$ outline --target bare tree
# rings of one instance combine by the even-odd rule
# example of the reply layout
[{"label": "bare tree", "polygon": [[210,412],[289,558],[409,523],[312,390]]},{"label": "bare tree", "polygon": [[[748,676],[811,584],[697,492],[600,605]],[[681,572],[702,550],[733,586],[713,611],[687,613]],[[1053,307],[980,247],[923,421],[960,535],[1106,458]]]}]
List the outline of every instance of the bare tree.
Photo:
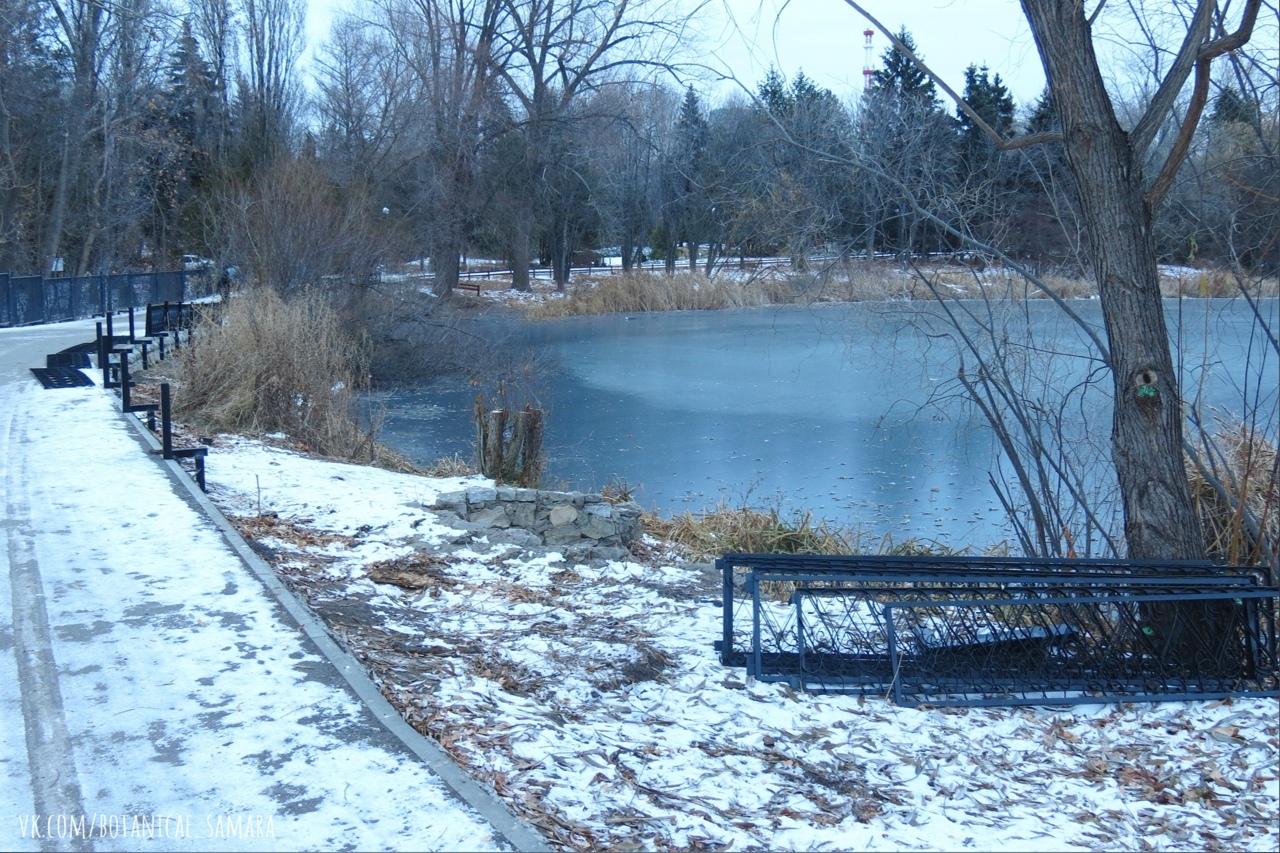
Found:
[{"label": "bare tree", "polygon": [[[1092,27],[1105,2],[1101,2],[1088,14],[1083,2],[1062,3],[1057,0],[1021,0],[1047,74],[1069,166],[1076,181],[1090,245],[1091,262],[1102,300],[1113,384],[1112,456],[1123,502],[1127,549],[1133,557],[1188,559],[1204,557],[1204,541],[1187,482],[1183,460],[1182,406],[1161,303],[1152,218],[1185,158],[1207,98],[1212,60],[1248,42],[1261,5],[1260,0],[1248,0],[1233,31],[1214,0],[1199,0],[1186,23],[1182,41],[1136,125],[1126,132],[1105,85],[1095,50]],[[1179,131],[1154,181],[1144,179],[1143,160],[1194,71],[1194,89]],[[940,85],[1002,149],[1033,143],[1043,139],[1004,140],[939,80]],[[866,15],[853,0],[846,3]]]},{"label": "bare tree", "polygon": [[586,93],[622,79],[627,73],[667,67],[674,50],[682,44],[690,14],[672,0],[501,0],[504,18],[495,35],[492,64],[519,105],[526,175],[532,181],[526,202],[518,209],[512,239],[513,288],[529,290],[529,267],[532,256],[535,194],[547,192],[546,167],[556,163],[555,136],[574,120],[576,102]]},{"label": "bare tree", "polygon": [[301,0],[243,0],[244,75],[241,79],[241,126],[243,155],[252,163],[265,163],[286,150],[300,96],[295,66],[303,46],[303,26],[305,8]]}]

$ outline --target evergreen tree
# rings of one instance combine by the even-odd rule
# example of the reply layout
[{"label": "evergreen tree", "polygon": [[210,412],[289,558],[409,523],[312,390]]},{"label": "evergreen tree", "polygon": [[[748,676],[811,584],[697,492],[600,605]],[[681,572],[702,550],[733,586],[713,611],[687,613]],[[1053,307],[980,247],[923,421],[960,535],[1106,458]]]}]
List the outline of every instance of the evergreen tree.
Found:
[{"label": "evergreen tree", "polygon": [[1058,118],[1049,87],[1047,85],[1037,102],[1027,123],[1027,133],[1034,134],[1052,132],[1060,129]]},{"label": "evergreen tree", "polygon": [[[895,47],[891,47],[882,54],[883,67],[872,72],[872,89],[904,101],[918,101],[935,107],[938,99],[935,83],[910,58]],[[923,61],[912,36],[904,27],[898,33],[898,40]]]},{"label": "evergreen tree", "polygon": [[[675,125],[668,169],[669,192],[664,216],[669,232],[669,248],[674,248],[674,243],[682,240],[688,242],[690,267],[694,267],[697,261],[698,245],[706,230],[708,215],[705,188],[706,157],[709,140],[709,128],[696,92],[691,86],[686,91]],[[673,252],[669,252],[667,266],[672,268]]]},{"label": "evergreen tree", "polygon": [[[980,67],[970,64],[965,72],[965,86],[963,98],[986,124],[1002,137],[1007,138],[1012,134],[1014,126],[1014,100],[997,72],[992,78],[986,65]],[[957,117],[967,148],[973,149],[986,140],[985,135],[967,114],[957,107]]]},{"label": "evergreen tree", "polygon": [[1216,97],[1214,103],[1214,108],[1211,119],[1214,124],[1222,124],[1236,122],[1248,124],[1255,124],[1258,113],[1256,105],[1249,103],[1235,87],[1227,86],[1222,89]]},{"label": "evergreen tree", "polygon": [[793,104],[791,97],[787,91],[785,78],[775,69],[771,67],[767,73],[765,79],[757,86],[757,96],[759,103],[767,113],[777,119],[781,119],[790,114]]}]

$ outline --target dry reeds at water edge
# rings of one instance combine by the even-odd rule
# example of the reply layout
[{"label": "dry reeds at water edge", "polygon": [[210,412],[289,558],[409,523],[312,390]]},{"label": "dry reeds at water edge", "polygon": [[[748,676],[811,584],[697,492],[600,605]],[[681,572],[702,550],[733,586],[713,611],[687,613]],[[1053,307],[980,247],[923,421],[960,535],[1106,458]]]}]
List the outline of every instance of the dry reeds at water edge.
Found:
[{"label": "dry reeds at water edge", "polygon": [[324,296],[308,293],[285,300],[273,290],[258,287],[239,294],[224,305],[209,308],[202,317],[189,347],[182,349],[176,378],[180,386],[175,396],[175,414],[202,429],[258,435],[282,432],[304,449],[326,456],[376,463],[403,470],[407,467],[403,460],[376,441],[376,429],[362,427],[357,406],[359,396],[369,385],[367,342],[349,330]]},{"label": "dry reeds at water edge", "polygon": [[537,320],[568,316],[689,310],[712,310],[782,304],[794,301],[795,293],[786,282],[774,277],[757,277],[746,282],[722,276],[708,278],[701,275],[682,274],[673,276],[640,272],[607,276],[595,281],[588,280],[572,288],[565,298],[552,299],[532,305],[528,316]]},{"label": "dry reeds at water edge", "polygon": [[1274,573],[1280,550],[1280,457],[1275,446],[1260,435],[1241,424],[1220,426],[1211,443],[1211,454],[1201,454],[1199,459],[1186,458],[1187,475],[1204,531],[1207,552],[1211,557],[1233,565],[1272,564]]},{"label": "dry reeds at water edge", "polygon": [[782,518],[777,509],[759,510],[747,507],[732,508],[722,504],[715,509],[698,514],[686,512],[668,519],[648,513],[642,519],[646,532],[677,547],[693,560],[715,559],[726,553],[776,553],[830,555],[869,553],[892,555],[950,554],[954,552],[937,543],[910,539],[897,544],[889,534],[878,539],[833,527],[824,521],[814,523],[809,513],[799,513],[790,519]]}]

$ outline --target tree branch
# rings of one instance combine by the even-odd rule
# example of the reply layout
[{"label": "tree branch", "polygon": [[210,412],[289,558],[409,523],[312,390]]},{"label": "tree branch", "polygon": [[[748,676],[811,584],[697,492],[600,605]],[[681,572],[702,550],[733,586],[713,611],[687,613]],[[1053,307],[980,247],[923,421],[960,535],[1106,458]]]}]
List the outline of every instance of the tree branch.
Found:
[{"label": "tree branch", "polygon": [[[1196,12],[1177,56],[1144,114],[1130,134],[1130,141],[1135,157],[1141,158],[1155,139],[1160,126],[1172,108],[1187,79],[1196,67],[1198,90],[1201,71],[1197,67],[1202,60],[1206,65],[1214,58],[1243,45],[1250,39],[1261,5],[1261,0],[1248,0],[1239,27],[1235,32],[1208,42],[1216,2],[1212,0],[1199,0]],[[1180,136],[1193,134],[1199,119],[1198,114],[1195,121],[1184,121]]]},{"label": "tree branch", "polygon": [[1216,0],[1198,0],[1197,8],[1178,53],[1143,115],[1130,133],[1130,142],[1135,158],[1140,160],[1154,140],[1161,125],[1172,108],[1195,64],[1201,48],[1209,34]]},{"label": "tree branch", "polygon": [[1145,196],[1145,200],[1149,209],[1153,211],[1157,208],[1171,187],[1189,151],[1193,137],[1208,99],[1211,60],[1200,59],[1196,61],[1194,90],[1178,135],[1166,158],[1159,174]]}]

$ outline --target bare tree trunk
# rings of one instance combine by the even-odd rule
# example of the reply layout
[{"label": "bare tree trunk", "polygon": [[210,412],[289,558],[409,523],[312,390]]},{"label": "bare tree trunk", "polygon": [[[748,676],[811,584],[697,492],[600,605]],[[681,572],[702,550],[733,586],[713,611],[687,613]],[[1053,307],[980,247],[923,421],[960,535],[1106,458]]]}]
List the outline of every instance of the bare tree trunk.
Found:
[{"label": "bare tree trunk", "polygon": [[1161,300],[1150,209],[1144,196],[1142,165],[1117,121],[1098,66],[1089,26],[1079,4],[1048,0],[1021,0],[1044,63],[1061,123],[1068,164],[1075,178],[1091,244],[1092,262],[1102,301],[1114,383],[1112,453],[1122,495],[1128,551],[1132,558],[1202,559],[1205,549],[1198,516],[1194,511],[1183,461],[1182,412],[1177,378],[1173,368]]},{"label": "bare tree trunk", "polygon": [[71,187],[80,169],[84,147],[84,137],[88,115],[94,98],[97,80],[99,47],[108,11],[99,4],[79,4],[55,2],[51,4],[67,47],[73,58],[73,83],[67,103],[67,121],[61,160],[45,234],[45,267],[60,251]]},{"label": "bare tree trunk", "polygon": [[15,162],[11,132],[11,115],[1,93],[0,96],[0,273],[13,271],[17,250],[16,210],[19,193],[18,174]]},{"label": "bare tree trunk", "polygon": [[512,289],[527,292],[531,289],[529,270],[532,258],[531,249],[531,239],[533,212],[524,203],[516,213],[511,244]]},{"label": "bare tree trunk", "polygon": [[460,278],[461,239],[454,232],[445,239],[436,240],[431,252],[431,263],[434,277],[436,298],[450,300]]}]

